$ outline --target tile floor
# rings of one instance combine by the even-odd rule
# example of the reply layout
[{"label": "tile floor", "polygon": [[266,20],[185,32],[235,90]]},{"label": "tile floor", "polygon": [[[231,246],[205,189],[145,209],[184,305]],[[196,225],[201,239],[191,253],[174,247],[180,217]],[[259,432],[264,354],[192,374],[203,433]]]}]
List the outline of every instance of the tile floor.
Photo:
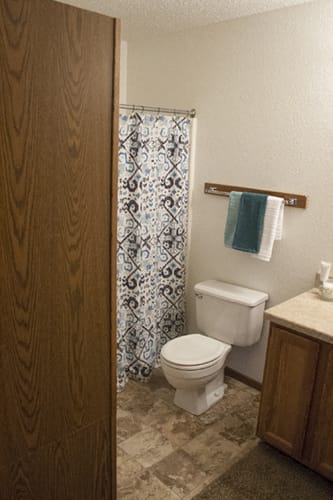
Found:
[{"label": "tile floor", "polygon": [[244,452],[256,444],[255,432],[259,401],[259,392],[231,378],[225,378],[228,387],[222,400],[201,416],[193,416],[177,407],[173,403],[174,389],[169,386],[158,368],[148,384],[130,381],[123,392],[118,394],[117,424],[118,428],[118,500],[187,500],[192,498],[242,456]]}]

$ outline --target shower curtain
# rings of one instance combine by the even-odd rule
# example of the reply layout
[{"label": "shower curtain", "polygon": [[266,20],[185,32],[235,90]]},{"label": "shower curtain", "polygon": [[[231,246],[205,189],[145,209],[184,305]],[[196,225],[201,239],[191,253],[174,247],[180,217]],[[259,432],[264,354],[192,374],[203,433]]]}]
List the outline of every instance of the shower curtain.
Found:
[{"label": "shower curtain", "polygon": [[185,259],[187,236],[188,176],[190,119],[185,117],[152,115],[139,112],[120,115],[118,209],[118,264],[117,281],[118,295],[117,299],[118,317],[117,342],[118,390],[122,390],[129,378],[144,381],[148,380],[153,368],[159,365],[161,347],[169,340],[183,333],[184,324]]}]

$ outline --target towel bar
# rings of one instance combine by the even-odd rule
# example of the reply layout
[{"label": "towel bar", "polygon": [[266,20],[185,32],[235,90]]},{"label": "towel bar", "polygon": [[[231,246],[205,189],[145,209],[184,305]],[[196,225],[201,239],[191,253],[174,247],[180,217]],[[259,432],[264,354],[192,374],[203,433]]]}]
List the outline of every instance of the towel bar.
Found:
[{"label": "towel bar", "polygon": [[258,189],[243,187],[226,185],[210,183],[205,183],[204,188],[204,192],[207,194],[211,194],[221,196],[229,197],[230,191],[248,192],[264,194],[284,198],[286,207],[287,206],[306,209],[307,197],[302,195],[280,192],[274,192],[276,191]]}]

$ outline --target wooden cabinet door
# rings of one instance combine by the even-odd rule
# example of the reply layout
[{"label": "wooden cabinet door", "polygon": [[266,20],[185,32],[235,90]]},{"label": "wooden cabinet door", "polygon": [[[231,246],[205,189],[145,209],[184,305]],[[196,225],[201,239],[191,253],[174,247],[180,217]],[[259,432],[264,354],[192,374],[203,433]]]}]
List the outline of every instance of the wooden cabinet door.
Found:
[{"label": "wooden cabinet door", "polygon": [[271,325],[271,329],[266,362],[261,404],[259,414],[258,433],[259,437],[286,453],[296,458],[300,458],[302,453],[304,438],[313,390],[319,351],[319,343],[298,335],[275,325]]},{"label": "wooden cabinet door", "polygon": [[320,362],[309,424],[309,429],[306,441],[305,455],[313,468],[328,478],[333,480],[333,346],[326,344],[322,344]]}]

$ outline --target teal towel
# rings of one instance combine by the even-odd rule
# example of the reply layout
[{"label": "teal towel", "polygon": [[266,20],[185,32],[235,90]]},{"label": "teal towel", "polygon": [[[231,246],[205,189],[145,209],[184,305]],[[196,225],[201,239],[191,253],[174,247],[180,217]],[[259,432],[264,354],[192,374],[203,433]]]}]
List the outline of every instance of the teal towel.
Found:
[{"label": "teal towel", "polygon": [[260,246],[267,200],[267,195],[252,193],[243,193],[241,196],[238,217],[232,248],[235,249],[251,253],[258,253],[260,249]]},{"label": "teal towel", "polygon": [[240,202],[241,197],[242,193],[238,192],[232,191],[229,196],[229,201],[227,218],[225,227],[224,238],[224,245],[229,248],[232,248],[232,245],[235,233],[238,217]]}]

